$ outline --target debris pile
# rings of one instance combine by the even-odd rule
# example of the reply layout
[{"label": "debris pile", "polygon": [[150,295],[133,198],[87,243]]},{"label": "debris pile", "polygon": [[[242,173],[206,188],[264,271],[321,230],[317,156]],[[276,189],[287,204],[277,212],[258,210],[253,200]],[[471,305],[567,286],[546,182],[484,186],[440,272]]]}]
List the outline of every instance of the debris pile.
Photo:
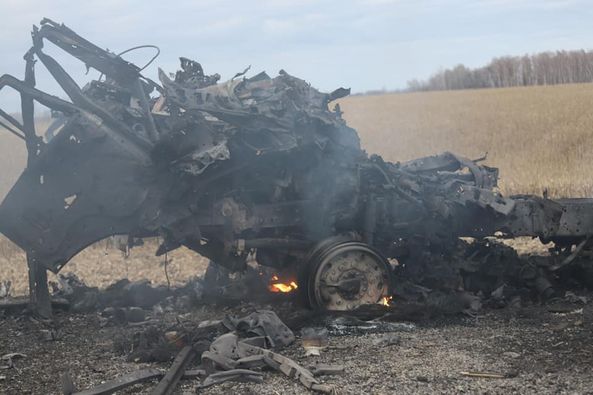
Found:
[{"label": "debris pile", "polygon": [[[170,361],[175,352],[176,356],[169,370],[165,373],[159,370],[147,369],[123,376],[92,389],[80,392],[80,394],[102,394],[144,381],[156,379],[161,380],[152,394],[169,393],[174,390],[180,379],[200,379],[199,389],[230,381],[263,382],[263,371],[277,371],[297,381],[309,390],[325,393],[333,393],[335,389],[320,382],[320,376],[344,373],[344,366],[316,364],[310,369],[304,367],[293,360],[281,354],[282,349],[294,343],[296,338],[292,330],[287,327],[272,310],[257,310],[246,316],[237,318],[229,316],[219,321],[205,321],[194,328],[163,332],[154,327],[139,332],[128,358],[135,362]],[[360,333],[374,333],[376,326],[370,326],[359,320],[358,324],[350,323],[350,327],[358,326]],[[188,368],[198,360],[200,366],[196,369]],[[115,342],[116,347],[122,347],[117,338]],[[399,327],[390,329],[399,331]],[[414,328],[410,325],[406,330]]]},{"label": "debris pile", "polygon": [[[453,314],[460,312],[476,313],[485,304],[490,307],[518,306],[535,302],[543,302],[555,296],[561,295],[567,285],[566,278],[561,277],[549,270],[555,261],[553,256],[519,256],[513,248],[493,238],[488,238],[481,240],[459,240],[455,248],[437,253],[418,250],[416,257],[416,264],[404,267],[396,267],[395,271],[397,280],[394,286],[395,302],[406,301],[423,303]],[[579,280],[574,277],[573,282]]]}]

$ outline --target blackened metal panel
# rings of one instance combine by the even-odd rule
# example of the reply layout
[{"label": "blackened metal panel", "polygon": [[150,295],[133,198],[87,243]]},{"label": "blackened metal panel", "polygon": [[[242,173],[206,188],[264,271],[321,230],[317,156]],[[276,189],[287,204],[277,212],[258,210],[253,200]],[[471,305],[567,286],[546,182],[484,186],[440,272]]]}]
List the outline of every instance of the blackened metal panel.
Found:
[{"label": "blackened metal panel", "polygon": [[49,269],[56,271],[80,250],[94,242],[110,235],[131,232],[139,227],[141,210],[146,216],[150,206],[148,185],[150,181],[147,156],[133,145],[115,139],[106,126],[93,122],[92,118],[77,116],[71,120],[47,146],[34,163],[25,170],[0,206],[0,231]]}]

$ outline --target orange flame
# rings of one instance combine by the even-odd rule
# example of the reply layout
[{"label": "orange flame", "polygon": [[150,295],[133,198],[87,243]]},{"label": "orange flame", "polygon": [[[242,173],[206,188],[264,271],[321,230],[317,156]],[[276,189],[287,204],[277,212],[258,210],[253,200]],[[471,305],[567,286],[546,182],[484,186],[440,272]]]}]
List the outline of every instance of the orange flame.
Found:
[{"label": "orange flame", "polygon": [[290,281],[285,283],[279,281],[279,276],[275,275],[271,277],[271,281],[274,281],[269,285],[269,289],[271,292],[278,293],[278,292],[285,293],[292,292],[298,288],[298,284],[294,281]]},{"label": "orange flame", "polygon": [[392,296],[384,296],[379,303],[380,304],[384,306],[390,306],[391,302],[393,298]]}]

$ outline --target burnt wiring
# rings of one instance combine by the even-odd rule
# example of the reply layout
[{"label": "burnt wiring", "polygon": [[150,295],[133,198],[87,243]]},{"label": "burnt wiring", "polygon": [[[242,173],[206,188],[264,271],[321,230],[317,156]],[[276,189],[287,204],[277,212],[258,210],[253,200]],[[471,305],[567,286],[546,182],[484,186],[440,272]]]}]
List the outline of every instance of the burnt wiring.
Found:
[{"label": "burnt wiring", "polygon": [[120,57],[125,54],[139,49],[149,48],[156,49],[156,54],[138,71],[142,71],[144,70],[157,59],[161,52],[159,47],[155,45],[147,44],[145,45],[141,45],[130,48],[123,51],[116,55]]},{"label": "burnt wiring", "polygon": [[[116,56],[120,57],[125,54],[139,49],[150,48],[155,49],[156,51],[155,55],[142,67],[138,70],[140,72],[144,70],[157,59],[161,52],[160,48],[158,46],[149,44],[144,44],[146,45],[141,45],[129,48],[123,51],[116,54]],[[103,78],[104,74],[102,72],[98,78],[99,82]]]}]

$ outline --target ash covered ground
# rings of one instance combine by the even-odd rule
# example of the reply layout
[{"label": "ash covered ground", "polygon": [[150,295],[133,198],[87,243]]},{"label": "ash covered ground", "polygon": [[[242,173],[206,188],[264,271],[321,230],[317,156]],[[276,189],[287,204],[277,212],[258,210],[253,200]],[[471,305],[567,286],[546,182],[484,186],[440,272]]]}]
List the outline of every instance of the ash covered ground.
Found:
[{"label": "ash covered ground", "polygon": [[[383,341],[387,334],[365,334],[329,338],[328,348],[318,357],[305,357],[299,340],[281,352],[306,367],[320,362],[345,366],[344,374],[321,377],[322,382],[335,387],[337,393],[512,393],[586,393],[593,386],[591,328],[583,318],[583,306],[575,305],[568,312],[554,313],[548,305],[486,311],[474,318],[460,316],[423,323],[411,332],[394,332],[392,343]],[[133,363],[114,351],[114,338],[130,336],[142,329],[125,325],[101,327],[97,314],[77,314],[63,313],[57,315],[54,327],[62,333],[62,338],[54,341],[39,340],[46,325],[23,316],[4,318],[0,323],[3,335],[0,341],[0,350],[26,354],[25,358],[15,361],[15,368],[1,371],[0,393],[62,394],[61,375],[68,369],[78,388],[90,387],[128,372],[148,367],[168,368],[171,362]],[[298,394],[308,392],[299,383],[276,372],[264,371],[263,383],[226,383],[198,391],[205,394],[249,393],[258,394]],[[231,308],[201,306],[184,313],[175,312],[162,315],[155,326],[163,330],[181,323],[189,327],[207,319],[216,319],[225,314],[244,314],[261,306],[247,304]],[[499,379],[477,378],[461,376],[464,371],[495,372],[509,377]],[[153,381],[128,388],[120,393],[148,393],[157,383]],[[195,393],[198,382],[194,380],[183,380],[176,393]],[[291,310],[290,305],[284,304],[269,307],[279,312]]]},{"label": "ash covered ground", "polygon": [[[89,388],[129,373],[149,368],[168,370],[181,345],[174,341],[167,354],[147,357],[145,350],[135,354],[129,345],[147,333],[195,333],[200,324],[232,316],[239,317],[263,309],[274,311],[296,336],[295,342],[277,351],[308,369],[320,364],[343,367],[342,374],[318,376],[319,381],[338,393],[512,393],[586,393],[593,386],[593,333],[591,293],[569,292],[545,302],[525,301],[498,308],[485,306],[471,315],[449,309],[410,310],[397,300],[382,312],[373,311],[369,314],[344,313],[388,323],[412,323],[414,328],[407,330],[394,329],[378,333],[363,330],[342,336],[329,335],[320,356],[305,356],[301,334],[304,327],[321,327],[337,317],[320,315],[303,308],[296,295],[278,295],[255,302],[243,302],[219,298],[218,302],[207,299],[193,300],[178,294],[158,303],[159,307],[145,307],[140,316],[133,319],[114,319],[109,308],[101,306],[90,312],[58,311],[53,323],[38,320],[17,310],[4,313],[0,321],[0,354],[23,353],[24,357],[14,357],[12,368],[0,370],[0,393],[64,394],[63,376],[67,371],[78,391]],[[263,383],[229,382],[201,389],[199,378],[182,380],[174,393],[224,394],[228,393],[297,394],[310,392],[298,381],[274,370],[262,369]],[[118,393],[149,393],[158,384],[158,378],[126,388]],[[529,242],[521,241],[515,246],[523,254],[533,248]],[[470,377],[463,374],[495,374],[502,378]],[[201,368],[199,356],[186,369]],[[150,352],[156,347],[148,341],[148,348]],[[161,275],[161,287],[166,283]]]}]

